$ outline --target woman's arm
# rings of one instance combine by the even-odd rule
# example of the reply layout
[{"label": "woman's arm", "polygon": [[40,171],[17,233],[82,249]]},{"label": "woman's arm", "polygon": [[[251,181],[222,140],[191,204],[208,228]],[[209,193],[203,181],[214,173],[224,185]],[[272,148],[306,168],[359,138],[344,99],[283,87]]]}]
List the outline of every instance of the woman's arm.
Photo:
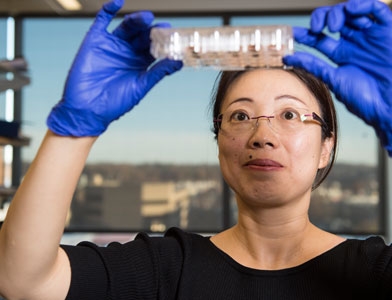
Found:
[{"label": "woman's arm", "polygon": [[5,221],[0,232],[0,290],[7,299],[64,299],[68,291],[71,274],[68,259],[59,247],[59,243],[63,233],[66,218],[72,197],[89,152],[96,138],[90,137],[79,138],[58,136],[48,131],[37,154],[12,201]]},{"label": "woman's arm", "polygon": [[[336,5],[318,8],[312,13],[310,29],[296,27],[294,31],[296,41],[315,48],[332,60],[335,66],[309,53],[297,52],[293,55],[285,57],[285,63],[289,65],[304,68],[324,81],[335,95],[349,110],[375,129],[381,143],[392,158],[392,124],[391,120],[392,106],[392,12],[388,5],[378,0],[350,0]],[[325,28],[334,33],[339,33],[338,39],[324,33]]]},{"label": "woman's arm", "polygon": [[[179,61],[163,60],[155,63],[150,67],[154,60],[150,53],[150,32],[154,18],[151,12],[144,11],[125,16],[123,22],[111,33],[107,32],[107,27],[122,5],[124,0],[114,0],[103,5],[79,50],[68,75],[62,99],[52,110],[47,120],[49,130],[36,157],[28,171],[12,202],[4,224],[0,232],[0,293],[10,299],[64,299],[69,288],[71,273],[70,266],[67,256],[59,247],[66,217],[75,188],[89,152],[96,138],[106,130],[110,123],[132,109],[156,83],[166,76],[180,69],[183,63]],[[157,24],[156,26],[167,26],[167,24]]]}]

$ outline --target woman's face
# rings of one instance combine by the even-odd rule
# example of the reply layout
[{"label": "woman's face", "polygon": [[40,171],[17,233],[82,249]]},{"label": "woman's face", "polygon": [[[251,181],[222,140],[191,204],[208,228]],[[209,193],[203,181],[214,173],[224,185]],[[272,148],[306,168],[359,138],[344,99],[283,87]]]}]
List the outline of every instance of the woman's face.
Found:
[{"label": "woman's face", "polygon": [[[305,197],[309,200],[312,186],[317,170],[326,166],[329,160],[329,156],[333,141],[329,139],[323,142],[321,136],[321,126],[316,122],[303,122],[296,130],[288,130],[280,129],[270,126],[266,118],[260,118],[257,126],[243,132],[232,132],[221,129],[218,135],[218,142],[220,166],[225,180],[236,193],[237,199],[253,205],[281,205],[289,201],[299,200]],[[243,74],[231,85],[227,92],[221,108],[221,113],[241,122],[249,117],[276,115],[271,124],[277,121],[276,111],[294,110],[302,114],[314,113],[321,115],[318,102],[304,84],[295,76],[283,70],[253,70]],[[291,118],[293,114],[283,116]]]}]

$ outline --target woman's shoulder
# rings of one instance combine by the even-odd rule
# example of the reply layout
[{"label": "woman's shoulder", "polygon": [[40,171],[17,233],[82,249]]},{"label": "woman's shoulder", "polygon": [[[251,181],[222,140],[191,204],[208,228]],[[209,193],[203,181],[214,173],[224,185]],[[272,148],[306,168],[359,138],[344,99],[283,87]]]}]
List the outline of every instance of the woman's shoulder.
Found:
[{"label": "woman's shoulder", "polygon": [[392,252],[392,245],[387,244],[385,240],[380,236],[370,236],[363,239],[355,238],[347,238],[347,240],[341,245],[345,246],[343,248],[355,251],[358,251],[358,253],[366,253],[370,255],[373,255],[383,253],[384,251],[388,252]]},{"label": "woman's shoulder", "polygon": [[377,262],[384,261],[392,262],[392,244],[387,244],[383,238],[379,236],[370,236],[364,239],[356,239],[348,238],[344,244],[343,242],[343,247],[337,247],[337,251],[340,252],[344,251],[352,257],[356,257],[361,256],[366,258],[369,263],[379,261]]},{"label": "woman's shoulder", "polygon": [[388,245],[382,237],[376,236],[371,236],[363,239],[359,239],[349,238],[344,242],[329,251],[323,255],[322,261],[326,263],[331,263],[332,261],[339,262],[340,260],[342,268],[345,268],[358,276],[361,274],[367,274],[371,273],[377,276],[374,278],[392,278],[392,245]]},{"label": "woman's shoulder", "polygon": [[171,247],[178,247],[182,249],[182,251],[187,251],[191,249],[196,245],[204,244],[208,244],[209,236],[201,235],[203,234],[183,230],[177,227],[172,227],[167,230],[164,234],[160,234],[140,233],[136,236],[135,241],[142,240],[146,243],[153,247],[163,248],[166,250]]}]

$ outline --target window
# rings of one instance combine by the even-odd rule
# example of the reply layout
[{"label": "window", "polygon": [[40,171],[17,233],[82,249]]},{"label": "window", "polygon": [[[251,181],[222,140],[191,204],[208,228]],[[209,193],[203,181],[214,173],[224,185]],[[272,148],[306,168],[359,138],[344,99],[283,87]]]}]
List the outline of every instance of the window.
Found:
[{"label": "window", "polygon": [[[210,128],[211,124],[208,108],[210,94],[217,72],[210,70],[194,70],[188,69],[168,77],[157,85],[133,111],[114,122],[98,141],[92,151],[80,181],[71,210],[67,229],[78,231],[135,231],[142,230],[163,231],[172,225],[199,231],[222,229],[221,204],[221,178],[219,172],[215,142]],[[24,20],[24,52],[29,63],[33,79],[31,85],[24,89],[24,113],[26,124],[23,130],[32,137],[32,145],[27,149],[23,149],[23,158],[27,166],[35,154],[46,129],[45,120],[51,108],[60,98],[68,69],[84,35],[91,23],[92,19],[33,19]],[[221,18],[194,18],[160,19],[156,21],[169,21],[174,26],[217,26],[221,24]]]},{"label": "window", "polygon": [[[0,45],[5,45],[2,47],[0,47],[0,60],[5,59],[6,59],[6,51],[7,39],[6,41],[7,35],[7,19],[5,18],[0,18]],[[5,93],[0,93],[0,120],[4,120],[5,116]]]},{"label": "window", "polygon": [[[154,88],[134,110],[112,124],[95,145],[80,180],[69,216],[67,230],[84,232],[103,231],[163,231],[172,226],[177,226],[194,231],[218,231],[224,228],[224,219],[228,219],[222,198],[225,193],[218,165],[216,144],[210,129],[211,123],[208,108],[211,90],[218,72],[211,70],[198,70],[187,69],[166,78]],[[349,113],[337,102],[341,134],[336,165],[326,182],[313,193],[311,217],[320,227],[339,233],[352,234],[383,233],[380,209],[379,182],[377,151],[377,140],[371,128]],[[25,18],[23,22],[23,52],[29,64],[32,83],[23,89],[23,133],[31,137],[31,146],[22,149],[22,157],[26,168],[30,163],[46,130],[45,120],[50,110],[60,99],[68,70],[83,38],[93,19],[67,18]],[[309,18],[300,16],[231,17],[231,25],[278,24],[287,24],[307,26]],[[176,27],[203,26],[219,26],[224,20],[218,17],[190,17],[186,18],[158,18],[157,21],[167,21]],[[231,205],[231,222],[235,222],[236,214],[235,205]]]}]

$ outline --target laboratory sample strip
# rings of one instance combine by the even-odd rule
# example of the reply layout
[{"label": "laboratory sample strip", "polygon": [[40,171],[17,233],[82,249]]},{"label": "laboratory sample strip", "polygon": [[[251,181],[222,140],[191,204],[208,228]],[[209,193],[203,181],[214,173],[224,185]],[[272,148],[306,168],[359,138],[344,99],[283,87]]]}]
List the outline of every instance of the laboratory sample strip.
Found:
[{"label": "laboratory sample strip", "polygon": [[206,67],[223,70],[239,70],[262,67],[267,68],[280,68],[284,67],[282,57],[293,53],[294,44],[291,26],[281,25],[272,25],[270,26],[235,26],[184,28],[162,28],[156,27],[151,30],[151,53],[156,59],[168,58],[176,60],[182,60],[185,66],[197,68]]}]

